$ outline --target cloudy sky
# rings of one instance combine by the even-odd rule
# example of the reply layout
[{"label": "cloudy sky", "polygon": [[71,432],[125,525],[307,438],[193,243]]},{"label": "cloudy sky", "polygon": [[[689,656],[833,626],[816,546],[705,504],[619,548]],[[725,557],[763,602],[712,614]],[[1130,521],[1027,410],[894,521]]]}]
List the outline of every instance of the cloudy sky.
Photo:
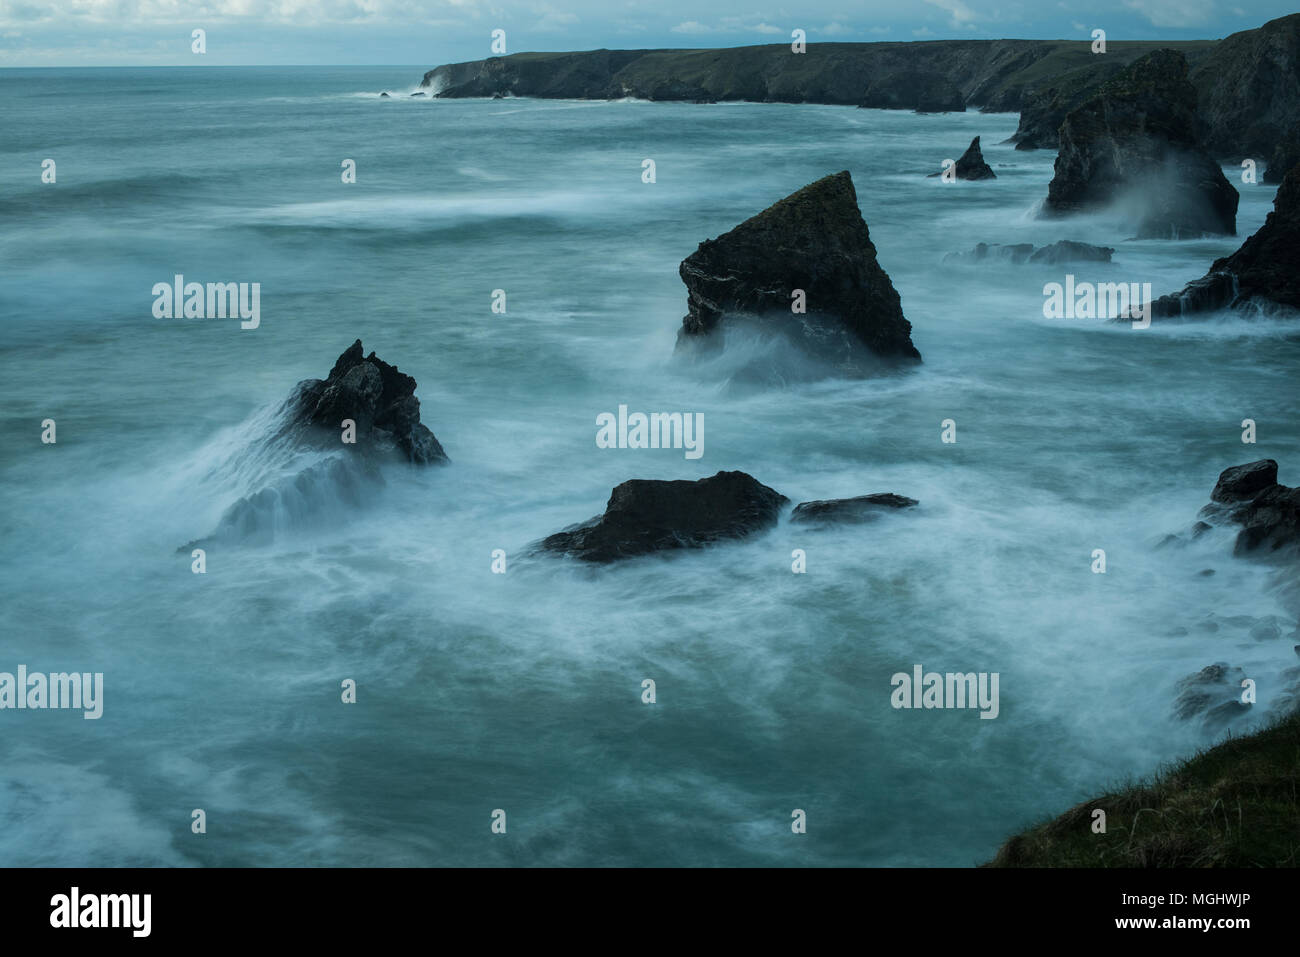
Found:
[{"label": "cloudy sky", "polygon": [[[811,42],[1010,37],[1086,39],[1094,28],[1106,29],[1108,39],[1188,39],[1220,37],[1296,10],[1293,0],[971,0],[785,0],[784,6],[759,0],[314,0],[0,0],[0,67],[23,66],[381,64],[429,66],[490,56],[491,30],[505,29],[508,52],[597,48],[712,47],[788,41],[792,29],[802,28]],[[191,30],[205,29],[208,51],[201,58],[191,52]]]}]

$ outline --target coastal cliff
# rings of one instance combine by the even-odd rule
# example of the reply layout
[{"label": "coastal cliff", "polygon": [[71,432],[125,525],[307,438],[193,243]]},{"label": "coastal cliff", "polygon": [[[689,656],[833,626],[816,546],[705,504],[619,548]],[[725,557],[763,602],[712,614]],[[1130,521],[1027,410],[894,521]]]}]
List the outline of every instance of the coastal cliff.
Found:
[{"label": "coastal cliff", "polygon": [[1013,138],[1019,148],[1057,148],[1057,132],[1066,115],[1094,96],[1101,86],[1135,61],[1156,49],[1174,49],[1185,56],[1207,126],[1206,142],[1216,158],[1266,157],[1288,128],[1300,106],[1300,14],[1292,14],[1217,41],[1110,41],[1104,54],[1094,54],[1088,40],[955,40],[864,43],[813,43],[804,54],[793,54],[788,43],[720,49],[598,50],[560,53],[530,52],[439,66],[425,73],[421,86],[434,96],[452,98],[508,96],[574,99],[639,99],[700,102],[737,101],[811,103],[932,110],[959,110],[962,104],[988,112],[1021,112],[1019,127]]}]

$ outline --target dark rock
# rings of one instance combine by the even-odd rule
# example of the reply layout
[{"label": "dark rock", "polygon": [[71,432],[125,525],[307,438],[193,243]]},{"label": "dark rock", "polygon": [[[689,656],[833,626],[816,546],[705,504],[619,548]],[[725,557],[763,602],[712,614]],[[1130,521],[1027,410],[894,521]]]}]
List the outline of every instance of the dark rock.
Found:
[{"label": "dark rock", "polygon": [[1280,184],[1287,173],[1300,162],[1300,121],[1297,121],[1277,143],[1269,156],[1263,178],[1263,183]]},{"label": "dark rock", "polygon": [[417,91],[409,95],[412,97],[424,97],[428,95],[425,92],[421,91]]},{"label": "dark rock", "polygon": [[1150,304],[1152,318],[1176,318],[1228,308],[1288,314],[1300,308],[1300,165],[1290,170],[1279,187],[1265,224],[1233,253],[1214,262],[1205,276],[1190,283],[1179,292],[1161,297]]},{"label": "dark rock", "polygon": [[1180,720],[1190,720],[1199,716],[1207,730],[1219,728],[1250,709],[1250,705],[1241,702],[1242,680],[1246,677],[1242,669],[1220,662],[1204,668],[1199,672],[1182,679],[1177,686],[1178,694],[1174,703],[1174,713]]},{"label": "dark rock", "polygon": [[[768,329],[785,333],[812,350],[828,357],[840,372],[860,373],[870,366],[861,348],[882,358],[920,360],[920,355],[910,339],[911,326],[902,311],[899,296],[876,257],[876,251],[860,211],[850,174],[843,170],[803,188],[714,240],[707,240],[680,264],[679,273],[688,290],[688,312],[678,336],[678,348],[713,333],[726,317],[745,316]],[[805,290],[807,314],[792,314],[792,292],[797,289]]]},{"label": "dark rock", "polygon": [[1251,463],[1226,469],[1221,474],[1211,494],[1211,501],[1221,503],[1235,503],[1251,500],[1265,489],[1277,484],[1278,464],[1273,460],[1261,460]]},{"label": "dark rock", "polygon": [[448,458],[432,432],[420,422],[419,401],[414,394],[417,384],[415,379],[380,359],[372,352],[365,357],[361,341],[357,339],[338,359],[325,380],[306,380],[298,385],[290,402],[290,425],[304,424],[323,430],[329,442],[337,443],[343,420],[352,419],[356,424],[356,449],[360,451],[397,451],[416,464],[438,464],[447,462]]},{"label": "dark rock", "polygon": [[1201,518],[1215,524],[1240,526],[1233,553],[1240,555],[1258,553],[1270,557],[1295,554],[1300,548],[1300,490],[1276,483],[1277,463],[1272,460],[1261,460],[1225,470],[1220,476],[1212,493],[1212,502],[1201,510]]},{"label": "dark rock", "polygon": [[878,493],[851,498],[813,501],[799,504],[792,512],[790,521],[796,523],[825,523],[834,522],[857,523],[873,520],[887,510],[894,510],[912,507],[918,504],[917,500],[891,493]]},{"label": "dark rock", "polygon": [[381,98],[390,98],[390,94],[386,92],[381,92],[380,97]]},{"label": "dark rock", "polygon": [[984,160],[980,145],[980,136],[975,136],[965,153],[957,160],[954,170],[957,179],[964,180],[976,180],[993,179],[997,176]]},{"label": "dark rock", "polygon": [[971,251],[945,254],[944,262],[953,262],[974,263],[988,261],[1004,261],[1020,265],[1028,261],[1034,250],[1033,245],[1029,243],[1015,244],[991,244],[980,242]]},{"label": "dark rock", "polygon": [[1080,262],[1111,262],[1115,248],[1099,246],[1068,240],[1063,240],[1037,249],[1030,257],[1029,262],[1053,265]]},{"label": "dark rock", "polygon": [[1293,14],[1267,22],[1261,27],[1230,35],[1219,42],[1195,69],[1191,77],[1199,93],[1199,109],[1207,124],[1207,145],[1216,155],[1233,160],[1268,155],[1300,113],[1300,14]]},{"label": "dark rock", "polygon": [[1103,85],[1094,97],[1067,115],[1060,129],[1060,148],[1044,211],[1049,216],[1106,208],[1118,204],[1140,210],[1134,219],[1138,238],[1178,238],[1235,233],[1235,218],[1239,197],[1216,162],[1201,145],[1201,122],[1196,111],[1196,91],[1187,78],[1187,63],[1181,53],[1161,49],[1143,57]]},{"label": "dark rock", "polygon": [[1017,131],[1011,138],[1017,150],[1059,149],[1059,130],[1067,115],[1096,95],[1104,83],[1115,76],[1126,65],[1108,55],[1094,56],[1088,65],[1051,78],[1046,86],[1027,92],[1022,103]]},{"label": "dark rock", "polygon": [[859,106],[863,108],[896,109],[909,109],[924,113],[962,112],[966,110],[965,99],[960,89],[945,75],[937,72],[917,69],[910,69],[894,73],[873,82],[868,88]]},{"label": "dark rock", "polygon": [[1030,263],[1055,265],[1077,262],[1100,262],[1109,263],[1115,250],[1111,247],[1104,247],[1074,241],[1064,240],[1036,249],[1029,243],[1004,245],[980,243],[969,252],[946,254],[944,262],[979,262],[989,260],[1001,260],[1016,264]]},{"label": "dark rock", "polygon": [[701,547],[725,540],[742,538],[775,525],[787,498],[741,471],[722,471],[709,478],[692,481],[631,480],[614,487],[602,516],[547,537],[539,544],[542,550],[567,554],[589,562],[605,563],[658,551]]}]

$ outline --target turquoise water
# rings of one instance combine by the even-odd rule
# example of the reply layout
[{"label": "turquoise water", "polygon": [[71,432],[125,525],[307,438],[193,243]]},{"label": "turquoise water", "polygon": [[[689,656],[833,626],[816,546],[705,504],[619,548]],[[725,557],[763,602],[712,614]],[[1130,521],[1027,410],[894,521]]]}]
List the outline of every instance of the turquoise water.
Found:
[{"label": "turquoise water", "polygon": [[[424,66],[332,69],[0,70],[1,527],[0,670],[104,672],[104,717],[54,711],[0,711],[0,863],[14,865],[972,865],[1014,830],[1214,739],[1170,714],[1176,680],[1216,660],[1243,667],[1260,685],[1259,717],[1280,694],[1296,619],[1272,571],[1233,559],[1226,530],[1173,550],[1155,545],[1189,526],[1224,466],[1273,456],[1288,485],[1300,480],[1293,379],[1300,343],[1293,325],[1236,318],[1147,330],[1042,316],[1043,283],[1064,281],[1066,268],[943,265],[943,255],[978,243],[1079,240],[1116,246],[1115,265],[1073,267],[1077,279],[1151,282],[1156,295],[1180,287],[1241,239],[1132,243],[1108,220],[1036,221],[1055,157],[997,145],[1016,129],[1015,114],[929,116],[820,106],[409,99]],[[848,168],[882,263],[900,292],[924,366],[871,381],[809,380],[799,357],[755,341],[699,366],[673,361],[673,342],[686,302],[676,266],[697,246],[799,187]],[[307,486],[300,522],[272,510],[256,517],[273,541],[214,546],[202,577],[176,548],[211,531],[226,508],[296,469],[263,448],[269,413],[299,379],[321,376],[355,337],[417,379],[424,417],[453,460],[447,469],[393,469],[353,507],[325,483]],[[816,532],[787,525],[741,544],[598,569],[523,557],[528,543],[600,511],[612,485],[629,478],[692,478],[740,468],[797,501],[894,490],[922,506],[869,526]],[[179,273],[192,280],[261,283],[261,325],[154,319],[151,288]],[[913,668],[1000,673],[1000,713],[892,710],[890,676]],[[705,454],[595,447],[595,417],[618,408],[704,413]],[[924,177],[979,135],[998,180],[948,186]],[[1274,189],[1242,185],[1241,236],[1263,223]],[[1259,444],[1241,445],[1241,419],[1257,420]],[[57,445],[40,443],[43,419],[57,420]],[[192,809],[207,811],[207,834],[190,833]],[[357,704],[340,703],[340,682],[357,681]],[[1107,550],[1107,574],[1090,573],[1093,549]],[[807,834],[791,834],[792,809],[807,811]],[[807,552],[807,574],[790,573],[793,549]],[[43,159],[57,161],[57,183],[40,183]],[[657,682],[656,704],[641,703],[642,679]],[[506,835],[489,830],[496,808],[508,812]],[[957,444],[939,441],[946,418],[957,421]],[[490,572],[496,548],[508,553],[507,574]],[[506,314],[491,312],[493,289],[507,291]],[[644,158],[655,159],[657,183],[641,182]],[[343,160],[356,161],[356,183],[341,182]]]}]

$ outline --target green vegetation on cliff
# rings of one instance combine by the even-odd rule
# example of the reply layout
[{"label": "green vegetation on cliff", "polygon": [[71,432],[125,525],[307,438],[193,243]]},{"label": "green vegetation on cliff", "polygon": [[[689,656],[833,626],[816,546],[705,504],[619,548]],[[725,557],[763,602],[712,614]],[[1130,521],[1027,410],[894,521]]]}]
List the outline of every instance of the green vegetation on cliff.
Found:
[{"label": "green vegetation on cliff", "polygon": [[[1229,739],[1156,775],[1152,780],[1122,787],[1080,804],[1056,818],[1010,838],[986,867],[1290,867],[1300,865],[1300,710],[1253,734]],[[1106,833],[1093,833],[1094,810],[1106,812]]]}]

